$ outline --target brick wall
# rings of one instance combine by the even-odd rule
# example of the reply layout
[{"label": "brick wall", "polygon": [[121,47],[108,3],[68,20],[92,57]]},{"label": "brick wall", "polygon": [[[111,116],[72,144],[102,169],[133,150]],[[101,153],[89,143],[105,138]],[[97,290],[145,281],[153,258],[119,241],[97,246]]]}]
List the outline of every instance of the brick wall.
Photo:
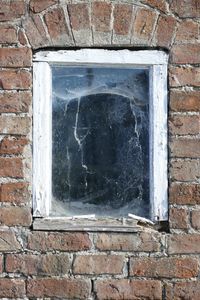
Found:
[{"label": "brick wall", "polygon": [[[160,299],[164,300],[179,299],[200,300],[199,266],[200,250],[200,96],[200,43],[199,36],[200,14],[200,4],[198,0],[118,0],[114,1],[60,0],[1,0],[0,9],[0,184],[0,298],[25,299],[105,299]],[[170,55],[169,72],[169,145],[170,150],[169,165],[169,221],[170,233],[162,233],[152,229],[142,228],[137,233],[41,232],[32,230],[31,199],[31,156],[32,138],[31,134],[32,112],[32,58],[33,50],[49,47],[57,47],[68,48],[77,46],[134,47],[149,48],[160,47],[168,50]]]}]

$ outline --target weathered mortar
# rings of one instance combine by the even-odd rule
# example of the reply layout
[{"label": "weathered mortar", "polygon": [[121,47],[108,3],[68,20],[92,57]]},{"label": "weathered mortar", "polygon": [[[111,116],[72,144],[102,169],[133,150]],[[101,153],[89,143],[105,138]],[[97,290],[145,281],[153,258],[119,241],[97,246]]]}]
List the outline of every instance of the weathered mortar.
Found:
[{"label": "weathered mortar", "polygon": [[[198,0],[136,0],[95,1],[67,0],[1,0],[0,15],[0,167],[0,298],[25,299],[45,298],[72,299],[167,299],[183,299],[200,300],[199,266],[200,244],[200,121],[200,42],[199,37],[200,15],[200,5]],[[47,47],[58,48],[85,47],[122,47],[150,49],[157,48],[165,49],[170,54],[169,71],[169,220],[170,233],[161,233],[149,228],[143,228],[137,233],[121,233],[41,232],[32,230],[31,197],[31,156],[32,136],[31,132],[32,106],[32,55],[34,50]]]}]

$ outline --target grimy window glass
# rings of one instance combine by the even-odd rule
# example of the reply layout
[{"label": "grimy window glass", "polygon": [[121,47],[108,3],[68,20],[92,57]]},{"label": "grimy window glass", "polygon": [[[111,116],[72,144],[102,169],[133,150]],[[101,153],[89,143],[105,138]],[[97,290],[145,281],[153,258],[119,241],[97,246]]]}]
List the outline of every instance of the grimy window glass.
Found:
[{"label": "grimy window glass", "polygon": [[149,145],[149,68],[121,67],[98,67],[94,65],[86,66],[75,66],[51,65],[52,75],[52,206],[50,216],[68,216],[90,214],[99,216],[123,217],[131,213],[150,218],[149,177],[150,179]]}]

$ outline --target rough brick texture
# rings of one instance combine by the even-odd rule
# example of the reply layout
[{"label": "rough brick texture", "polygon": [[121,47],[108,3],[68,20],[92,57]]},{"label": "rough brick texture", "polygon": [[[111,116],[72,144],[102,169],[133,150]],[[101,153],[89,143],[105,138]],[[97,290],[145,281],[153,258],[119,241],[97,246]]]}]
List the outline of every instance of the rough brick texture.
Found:
[{"label": "rough brick texture", "polygon": [[[199,264],[200,244],[200,66],[199,30],[200,26],[200,0],[116,0],[91,0],[0,0],[0,223],[0,299],[53,299],[139,300],[181,300],[200,300]],[[149,49],[163,49],[169,54],[168,75],[169,80],[168,85],[168,138],[169,219],[167,224],[158,223],[155,227],[150,225],[140,226],[138,232],[37,231],[33,229],[32,210],[32,149],[35,145],[32,136],[32,124],[36,121],[32,119],[33,55],[36,50],[77,49],[83,47],[101,47],[109,48]]]}]

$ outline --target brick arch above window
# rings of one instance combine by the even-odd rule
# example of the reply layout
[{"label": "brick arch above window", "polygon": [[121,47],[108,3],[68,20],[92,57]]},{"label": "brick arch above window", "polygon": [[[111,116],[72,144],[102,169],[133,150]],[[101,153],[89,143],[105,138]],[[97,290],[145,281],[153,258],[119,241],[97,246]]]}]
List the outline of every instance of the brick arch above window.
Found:
[{"label": "brick arch above window", "polygon": [[166,1],[142,0],[133,4],[129,1],[125,2],[124,0],[118,1],[92,1],[69,3],[66,1],[60,3],[56,0],[41,1],[35,0],[31,0],[29,6],[30,14],[24,18],[23,23],[24,30],[29,42],[34,49],[52,46],[55,47],[72,47],[76,46],[80,47],[85,46],[91,47],[100,46],[121,46],[125,47],[129,46],[140,47],[163,47],[169,50],[173,43],[180,20],[173,12]]}]

